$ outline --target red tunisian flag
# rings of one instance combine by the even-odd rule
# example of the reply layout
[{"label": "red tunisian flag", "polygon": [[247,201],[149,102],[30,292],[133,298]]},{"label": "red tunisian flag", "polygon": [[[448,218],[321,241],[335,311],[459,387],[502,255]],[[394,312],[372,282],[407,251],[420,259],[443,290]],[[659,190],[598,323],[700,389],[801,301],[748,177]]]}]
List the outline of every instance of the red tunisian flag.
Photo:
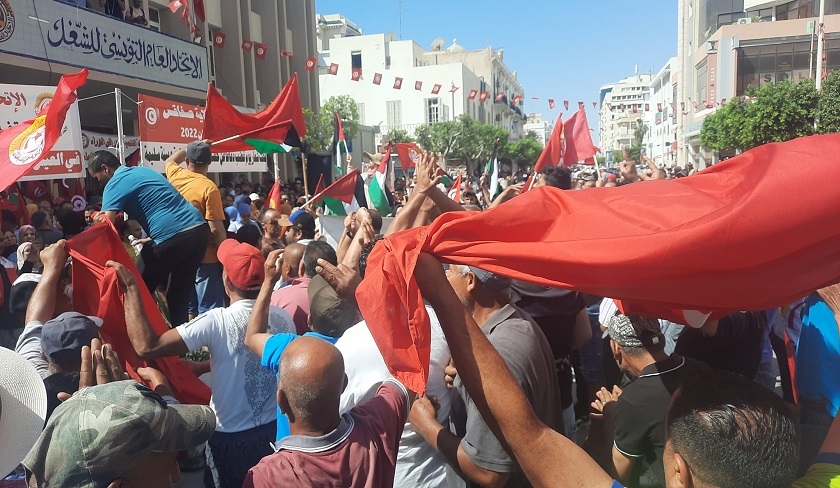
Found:
[{"label": "red tunisian flag", "polygon": [[580,108],[575,114],[564,123],[565,149],[563,155],[563,165],[571,165],[592,157],[598,152],[592,141],[590,131],[584,108]]},{"label": "red tunisian flag", "polygon": [[[267,109],[255,114],[241,113],[221,95],[212,84],[208,85],[204,127],[204,137],[213,140],[219,140],[256,130],[275,124],[280,124],[274,129],[270,129],[259,133],[259,139],[263,139],[286,144],[293,147],[300,147],[300,140],[307,132],[299,94],[297,77],[295,73]],[[211,146],[214,153],[221,153],[254,150],[240,138]],[[279,123],[292,120],[292,127]]]},{"label": "red tunisian flag", "polygon": [[456,202],[460,203],[461,199],[461,184],[462,176],[460,171],[450,190],[448,194],[449,198]]},{"label": "red tunisian flag", "polygon": [[139,359],[127,335],[124,304],[124,296],[113,268],[105,266],[106,261],[112,260],[122,264],[132,271],[139,285],[143,306],[156,333],[161,335],[169,329],[134,264],[124,247],[112,223],[106,219],[107,224],[98,224],[69,240],[67,246],[72,259],[73,302],[75,310],[86,315],[94,315],[104,320],[100,331],[103,339],[114,347],[130,376],[136,380],[141,381],[136,372],[137,368],[149,365],[161,370],[169,380],[177,398],[183,403],[198,404],[208,404],[210,396],[209,388],[201,381],[175,357],[161,358],[146,362]]},{"label": "red tunisian flag", "polygon": [[[498,274],[546,286],[564,288],[644,306],[651,315],[683,323],[688,311],[719,314],[737,310],[765,310],[789,303],[840,280],[840,226],[824,224],[836,218],[840,195],[833,186],[840,176],[835,154],[840,153],[840,134],[815,136],[761,146],[686,178],[653,181],[614,188],[598,188],[574,192],[541,186],[489,211],[478,213],[452,212],[443,214],[432,225],[395,234],[377,243],[369,258],[366,275],[355,296],[390,371],[407,387],[420,393],[425,390],[430,354],[430,327],[422,297],[413,276],[419,251],[431,253],[444,262],[476,266]],[[498,229],[505,226],[503,246]],[[675,309],[683,312],[681,317],[668,314]],[[796,280],[781,280],[779,276],[796,276]],[[810,174],[826,175],[815,181]]]},{"label": "red tunisian flag", "polygon": [[76,90],[86,82],[88,70],[84,69],[76,74],[62,76],[51,100],[46,109],[46,113],[35,118],[0,131],[0,188],[6,188],[23,176],[33,167],[43,159],[58,140],[69,108],[76,100]]},{"label": "red tunisian flag", "polygon": [[563,157],[564,139],[564,126],[561,114],[558,118],[548,141],[534,166],[534,173],[538,173],[547,167],[559,165],[562,161]]},{"label": "red tunisian flag", "polygon": [[193,0],[193,10],[197,17],[201,22],[205,22],[206,18],[204,0]]},{"label": "red tunisian flag", "polygon": [[397,153],[400,160],[401,166],[404,170],[416,166],[421,159],[424,151],[415,143],[395,143]]}]

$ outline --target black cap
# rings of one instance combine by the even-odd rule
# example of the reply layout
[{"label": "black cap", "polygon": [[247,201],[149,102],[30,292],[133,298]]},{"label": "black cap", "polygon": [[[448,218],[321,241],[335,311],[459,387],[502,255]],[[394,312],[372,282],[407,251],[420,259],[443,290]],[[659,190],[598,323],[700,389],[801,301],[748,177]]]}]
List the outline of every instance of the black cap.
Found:
[{"label": "black cap", "polygon": [[314,217],[305,210],[301,209],[292,213],[288,218],[284,218],[279,221],[279,225],[286,227],[294,227],[303,232],[314,233],[316,230],[316,225]]},{"label": "black cap", "polygon": [[194,141],[187,144],[186,155],[187,159],[196,164],[205,165],[211,163],[211,152],[210,147],[208,144],[201,141]]},{"label": "black cap", "polygon": [[83,345],[89,346],[93,338],[99,337],[99,330],[103,321],[97,317],[86,316],[76,312],[66,312],[47,322],[42,326],[41,348],[44,354],[54,362],[61,364],[68,361],[77,361]]}]

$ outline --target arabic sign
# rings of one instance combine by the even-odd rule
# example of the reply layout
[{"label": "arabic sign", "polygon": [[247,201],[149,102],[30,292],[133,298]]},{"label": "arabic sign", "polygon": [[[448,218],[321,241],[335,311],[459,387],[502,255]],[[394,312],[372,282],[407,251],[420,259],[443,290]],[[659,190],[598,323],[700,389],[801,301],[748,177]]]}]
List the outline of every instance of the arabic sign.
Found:
[{"label": "arabic sign", "polygon": [[[70,108],[67,113],[61,136],[53,148],[42,161],[35,166],[22,180],[36,180],[66,178],[82,176],[84,169],[81,148],[82,150],[81,128],[77,101]],[[0,130],[36,117],[51,99],[55,90],[54,86],[0,84]]]},{"label": "arabic sign", "polygon": [[206,50],[203,46],[172,37],[100,14],[56,1],[15,0],[5,0],[9,6],[6,18],[12,18],[14,29],[0,44],[0,50],[11,53],[94,70],[197,90],[204,91],[209,81]]},{"label": "arabic sign", "polygon": [[[84,160],[87,161],[91,158],[94,152],[101,150],[108,150],[115,154],[117,153],[116,147],[118,139],[116,135],[99,133],[90,131],[82,131],[82,143]],[[126,157],[134,152],[140,146],[139,138],[134,136],[124,136],[123,138]]]},{"label": "arabic sign", "polygon": [[[138,98],[140,109],[139,126],[141,154],[141,165],[150,167],[160,172],[165,172],[165,162],[171,154],[183,148],[190,142],[203,138],[205,108],[197,106],[179,103],[146,95],[141,93]],[[213,154],[209,172],[227,173],[248,172],[267,172],[266,158],[253,151],[235,153]]]}]

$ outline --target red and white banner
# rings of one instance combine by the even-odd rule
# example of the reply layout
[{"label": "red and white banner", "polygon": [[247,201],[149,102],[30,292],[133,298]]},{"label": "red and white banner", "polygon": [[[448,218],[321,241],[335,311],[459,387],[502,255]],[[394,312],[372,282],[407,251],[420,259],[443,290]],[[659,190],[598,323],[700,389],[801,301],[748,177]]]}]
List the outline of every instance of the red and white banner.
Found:
[{"label": "red and white banner", "polygon": [[328,73],[331,75],[337,75],[339,67],[340,66],[336,63],[331,63],[328,69]]},{"label": "red and white banner", "polygon": [[357,82],[361,79],[362,73],[362,72],[361,68],[352,68],[351,76],[352,80]]},{"label": "red and white banner", "polygon": [[489,96],[489,92],[487,91],[482,91],[479,97],[479,101],[482,103],[486,102]]},{"label": "red and white banner", "polygon": [[310,72],[314,71],[317,66],[317,59],[313,57],[308,57],[306,61],[305,69]]},{"label": "red and white banner", "polygon": [[255,55],[257,59],[264,59],[267,53],[267,50],[268,46],[260,43],[255,43]]},{"label": "red and white banner", "polygon": [[373,84],[378,85],[380,85],[382,80],[382,74],[380,73],[375,73],[373,79]]},{"label": "red and white banner", "polygon": [[554,108],[555,110],[555,100],[553,99],[548,99],[549,109],[553,110]]},{"label": "red and white banner", "polygon": [[[78,102],[74,102],[68,110],[59,139],[43,160],[32,168],[21,180],[36,180],[83,177],[85,172],[82,150],[82,135],[79,113]],[[4,129],[35,118],[50,101],[57,87],[52,86],[24,85],[13,84],[0,84],[0,128]]]},{"label": "red and white banner", "polygon": [[252,50],[253,46],[254,43],[252,41],[244,40],[241,45],[242,50],[246,52],[250,52]]},{"label": "red and white banner", "polygon": [[[203,139],[205,108],[158,98],[140,93],[138,97],[140,104],[139,124],[141,160],[140,165],[150,167],[161,173],[165,172],[165,161],[175,152],[184,148],[190,142]],[[267,171],[266,158],[253,151],[235,153],[213,154],[209,171],[223,173],[258,172]],[[127,149],[126,154],[131,153]]]},{"label": "red and white banner", "polygon": [[439,94],[440,91],[442,87],[443,86],[439,84],[435,84],[433,87],[431,94]]},{"label": "red and white banner", "polygon": [[399,77],[398,76],[395,80],[393,87],[395,89],[401,89],[403,78]]},{"label": "red and white banner", "polygon": [[422,90],[422,81],[416,81],[415,84],[415,90],[420,91]]},{"label": "red and white banner", "polygon": [[471,89],[469,93],[468,98],[470,100],[474,100],[478,94],[478,90],[474,89]]}]

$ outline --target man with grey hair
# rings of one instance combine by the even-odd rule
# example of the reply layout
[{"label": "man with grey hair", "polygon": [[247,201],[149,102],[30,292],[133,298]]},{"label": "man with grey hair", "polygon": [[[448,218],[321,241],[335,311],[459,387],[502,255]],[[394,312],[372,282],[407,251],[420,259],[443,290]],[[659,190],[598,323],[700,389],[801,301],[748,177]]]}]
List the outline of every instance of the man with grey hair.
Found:
[{"label": "man with grey hair", "polygon": [[628,376],[635,379],[622,390],[616,386],[611,393],[604,388],[597,394],[598,399],[592,403],[592,407],[613,420],[613,431],[612,462],[616,478],[626,486],[636,486],[640,478],[665,486],[663,455],[665,443],[665,417],[671,402],[671,397],[685,378],[704,368],[702,363],[676,355],[669,355],[665,352],[666,340],[657,319],[638,316],[626,316],[616,312],[608,320],[605,338],[609,336],[611,352],[620,369]]},{"label": "man with grey hair", "polygon": [[[446,275],[453,289],[471,316],[503,358],[521,387],[538,417],[547,425],[562,433],[562,423],[558,383],[552,352],[545,336],[530,316],[510,302],[510,279],[477,268],[458,265],[448,265]],[[452,396],[451,417],[452,429],[437,422],[434,416],[433,399],[421,398],[415,403],[410,418],[415,430],[446,458],[449,465],[447,475],[449,486],[504,486],[508,487],[529,486],[524,475],[486,424],[460,380],[457,376],[452,387],[458,394]]]}]

